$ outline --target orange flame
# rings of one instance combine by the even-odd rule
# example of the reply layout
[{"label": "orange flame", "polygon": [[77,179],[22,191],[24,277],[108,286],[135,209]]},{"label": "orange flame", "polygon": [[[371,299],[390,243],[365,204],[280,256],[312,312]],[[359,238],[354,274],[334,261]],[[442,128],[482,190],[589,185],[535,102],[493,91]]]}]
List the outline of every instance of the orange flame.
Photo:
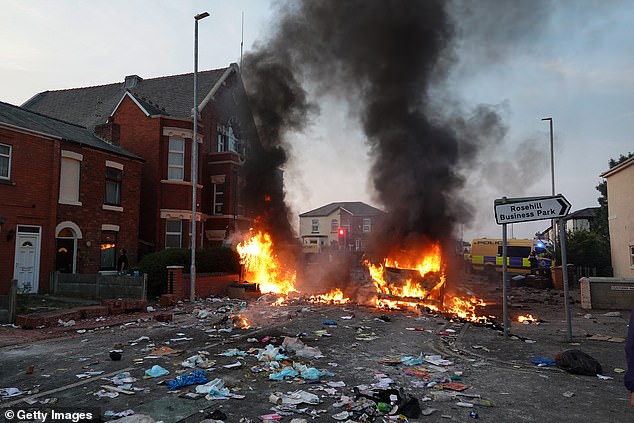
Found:
[{"label": "orange flame", "polygon": [[230,317],[232,318],[234,323],[233,322],[234,327],[236,327],[242,329],[248,329],[252,326],[248,319],[242,316],[238,315],[234,315]]},{"label": "orange flame", "polygon": [[539,320],[531,315],[533,314],[529,314],[525,316],[523,316],[521,315],[517,317],[517,321],[521,323],[527,324],[534,323],[535,323]]},{"label": "orange flame", "polygon": [[337,288],[326,294],[316,295],[310,297],[309,300],[313,302],[323,303],[340,304],[345,304],[350,302],[350,298],[344,297],[344,293],[338,288]]},{"label": "orange flame", "polygon": [[257,284],[261,293],[268,293],[287,294],[291,292],[297,292],[295,285],[296,276],[295,272],[283,269],[277,257],[273,252],[273,243],[269,234],[263,233],[258,231],[249,239],[238,244],[236,248],[239,254],[246,273],[245,276],[249,281]]},{"label": "orange flame", "polygon": [[[476,308],[487,305],[482,301],[474,296],[467,298],[445,295],[444,291],[446,277],[442,263],[441,249],[439,244],[434,244],[427,254],[415,260],[386,258],[383,265],[374,265],[366,261],[367,267],[378,294],[375,300],[375,306],[392,308],[409,307],[416,307],[422,304],[427,308],[434,311],[442,311],[460,318],[473,321],[481,321],[487,319],[477,315]],[[400,277],[389,280],[389,268],[396,271]]]}]

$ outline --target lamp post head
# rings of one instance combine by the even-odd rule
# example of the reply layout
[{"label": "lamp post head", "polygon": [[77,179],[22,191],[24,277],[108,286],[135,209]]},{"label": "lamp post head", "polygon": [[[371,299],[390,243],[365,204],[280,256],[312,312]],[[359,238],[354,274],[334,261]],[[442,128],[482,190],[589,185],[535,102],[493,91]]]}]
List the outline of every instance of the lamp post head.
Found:
[{"label": "lamp post head", "polygon": [[552,121],[552,117],[549,117],[545,118],[540,119],[543,121]]},{"label": "lamp post head", "polygon": [[211,15],[207,12],[204,12],[194,16],[194,19],[197,21],[205,18]]}]

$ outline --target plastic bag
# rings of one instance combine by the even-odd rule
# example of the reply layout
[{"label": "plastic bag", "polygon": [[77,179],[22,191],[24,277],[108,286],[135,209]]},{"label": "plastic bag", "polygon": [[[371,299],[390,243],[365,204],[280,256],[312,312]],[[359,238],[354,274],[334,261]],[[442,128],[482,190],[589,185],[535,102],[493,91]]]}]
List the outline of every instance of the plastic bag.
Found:
[{"label": "plastic bag", "polygon": [[594,376],[598,374],[602,374],[602,367],[598,361],[583,351],[577,350],[567,350],[556,355],[555,360],[558,366],[571,373],[576,374]]}]

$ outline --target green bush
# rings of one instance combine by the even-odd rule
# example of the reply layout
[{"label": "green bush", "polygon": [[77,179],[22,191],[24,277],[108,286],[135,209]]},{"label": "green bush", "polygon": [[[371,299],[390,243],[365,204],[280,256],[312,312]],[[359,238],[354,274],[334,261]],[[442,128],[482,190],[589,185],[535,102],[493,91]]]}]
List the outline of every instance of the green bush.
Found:
[{"label": "green bush", "polygon": [[[189,249],[177,248],[170,248],[165,250],[149,254],[143,257],[137,266],[140,271],[148,275],[147,284],[148,296],[157,296],[167,292],[167,266],[183,266],[184,273],[189,273],[191,262],[191,252]],[[240,267],[238,254],[231,249],[219,247],[200,249],[196,251],[196,269],[197,273],[238,273]]]}]

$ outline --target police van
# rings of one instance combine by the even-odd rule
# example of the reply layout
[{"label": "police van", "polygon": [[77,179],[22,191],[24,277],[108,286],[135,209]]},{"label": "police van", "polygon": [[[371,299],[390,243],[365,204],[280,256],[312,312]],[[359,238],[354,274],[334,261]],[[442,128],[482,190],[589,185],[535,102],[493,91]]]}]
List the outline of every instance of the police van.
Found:
[{"label": "police van", "polygon": [[[549,256],[547,246],[542,240],[526,239],[507,239],[507,272],[517,274],[526,274],[531,273],[531,269],[536,270],[542,270],[551,268],[554,263]],[[481,238],[472,240],[470,258],[471,270],[478,272],[502,272],[503,268],[503,243],[502,239]],[[531,255],[535,256],[531,261]]]}]

